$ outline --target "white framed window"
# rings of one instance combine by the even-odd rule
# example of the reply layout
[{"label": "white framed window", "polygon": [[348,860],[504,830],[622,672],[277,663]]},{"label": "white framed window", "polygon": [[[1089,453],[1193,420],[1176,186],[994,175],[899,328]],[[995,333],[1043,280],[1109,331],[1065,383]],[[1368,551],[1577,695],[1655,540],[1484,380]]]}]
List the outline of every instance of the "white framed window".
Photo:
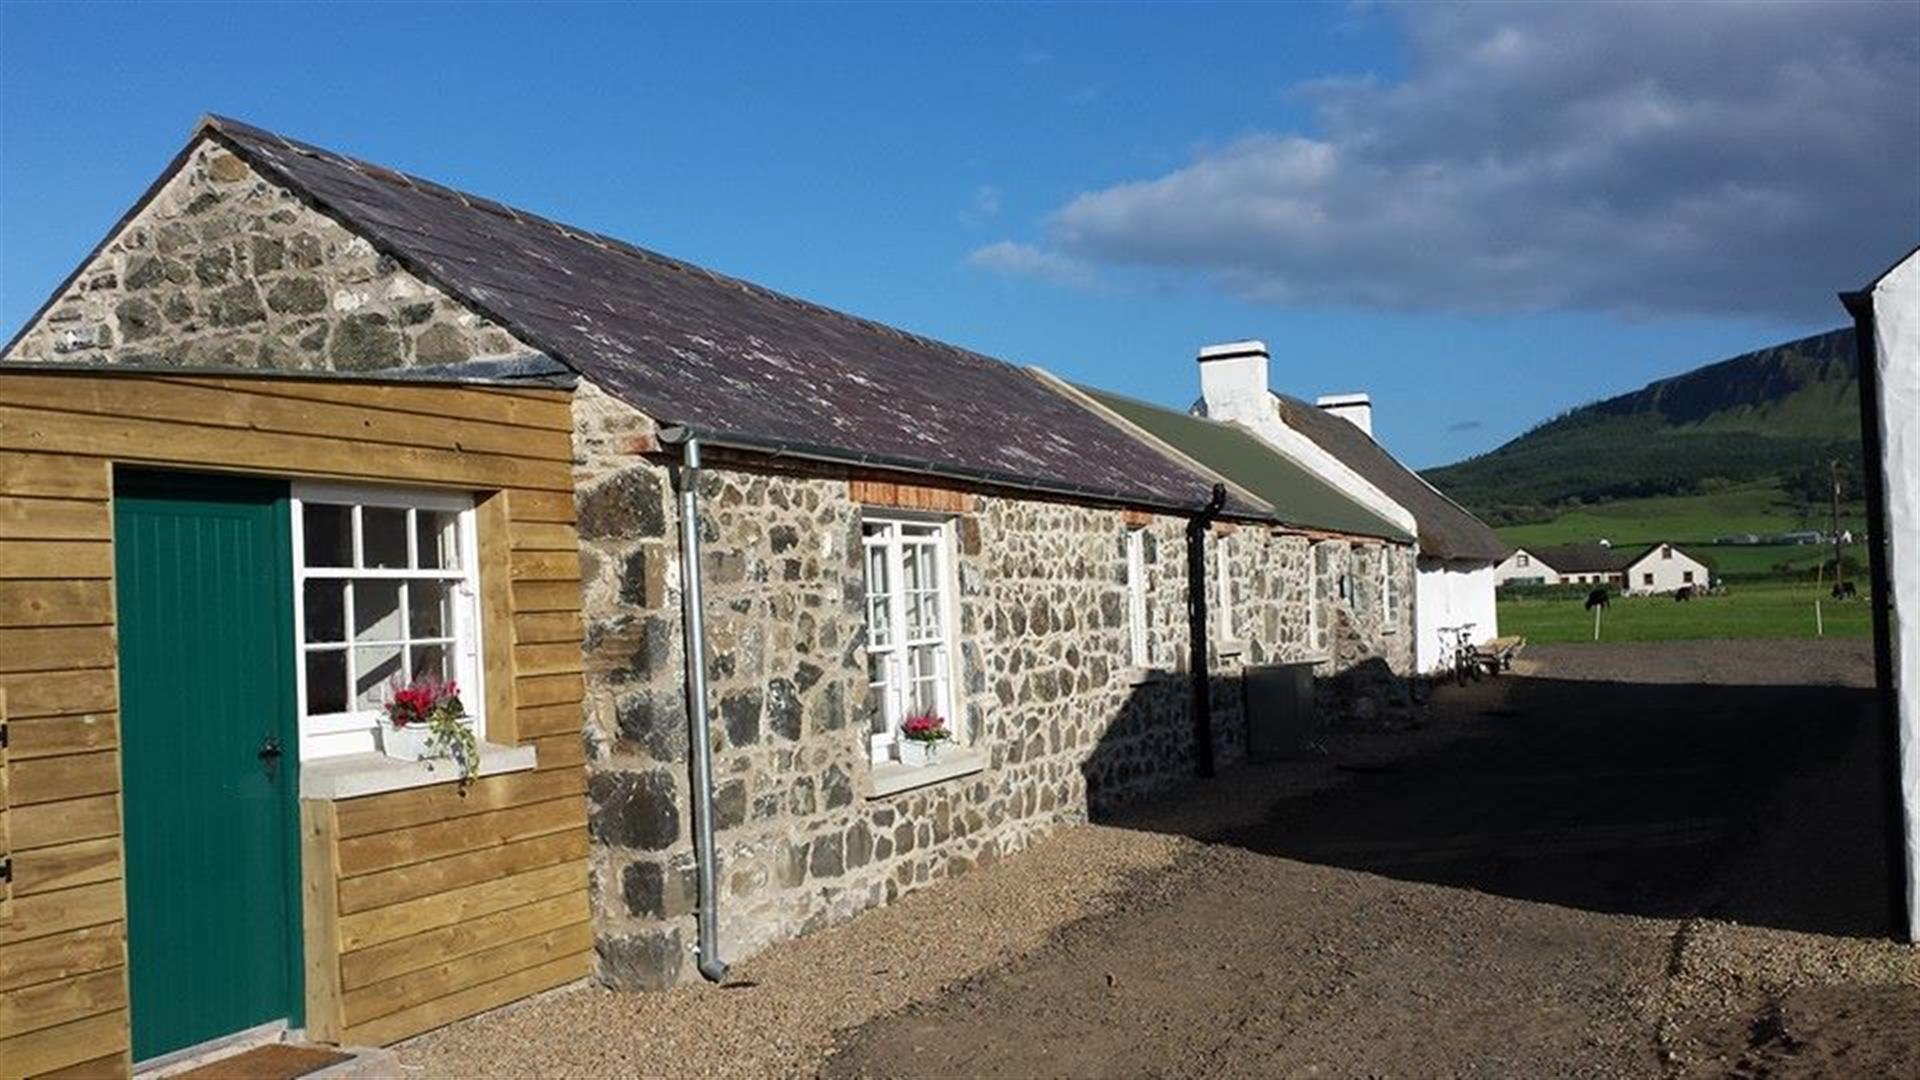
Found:
[{"label": "white framed window", "polygon": [[1520,567],[1526,567],[1530,566],[1530,556],[1522,551],[1516,557],[1516,565]]},{"label": "white framed window", "polygon": [[1150,667],[1152,662],[1148,617],[1145,551],[1145,529],[1136,528],[1126,531],[1126,581],[1128,612],[1128,638],[1130,662],[1134,668],[1142,669]]},{"label": "white framed window", "polygon": [[295,627],[299,658],[296,670],[302,760],[373,750],[379,718],[392,683],[430,674],[456,682],[478,737],[485,733],[473,498],[449,493],[297,483],[291,494]]},{"label": "white framed window", "polygon": [[911,717],[932,712],[945,720],[953,745],[965,744],[966,734],[956,711],[953,691],[954,585],[950,523],[914,519],[867,517],[863,525],[870,702],[869,750],[875,764],[896,758],[902,723]]},{"label": "white framed window", "polygon": [[1238,640],[1233,599],[1234,594],[1231,562],[1227,535],[1216,535],[1213,542],[1214,556],[1214,575],[1216,586],[1216,597],[1215,610],[1221,640],[1232,642]]},{"label": "white framed window", "polygon": [[1393,588],[1392,549],[1384,546],[1379,549],[1378,560],[1380,572],[1379,586],[1381,598],[1384,632],[1391,633],[1397,628],[1399,614],[1397,598]]}]

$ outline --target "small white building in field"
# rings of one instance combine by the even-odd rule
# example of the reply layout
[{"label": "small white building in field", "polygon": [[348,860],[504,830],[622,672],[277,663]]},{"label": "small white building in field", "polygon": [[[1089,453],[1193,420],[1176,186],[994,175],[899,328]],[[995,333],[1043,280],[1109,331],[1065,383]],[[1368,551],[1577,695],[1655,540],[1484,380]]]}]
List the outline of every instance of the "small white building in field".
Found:
[{"label": "small white building in field", "polygon": [[1509,585],[1549,585],[1558,583],[1558,572],[1535,553],[1523,547],[1515,547],[1494,569],[1496,587],[1505,587]]},{"label": "small white building in field", "polygon": [[1622,571],[1624,582],[1623,589],[1629,595],[1668,593],[1690,586],[1705,587],[1711,583],[1711,569],[1671,543],[1662,542],[1651,546],[1636,556],[1627,554],[1623,560]]}]

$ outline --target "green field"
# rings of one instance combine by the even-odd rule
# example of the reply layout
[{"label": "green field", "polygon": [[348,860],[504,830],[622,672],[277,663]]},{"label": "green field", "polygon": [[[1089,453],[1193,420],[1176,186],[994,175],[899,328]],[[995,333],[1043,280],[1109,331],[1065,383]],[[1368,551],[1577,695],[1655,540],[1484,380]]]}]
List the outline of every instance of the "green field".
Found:
[{"label": "green field", "polygon": [[[1703,544],[1728,535],[1750,533],[1764,536],[1809,529],[1826,529],[1830,519],[1825,507],[1812,507],[1783,493],[1774,482],[1744,484],[1708,494],[1624,499],[1569,511],[1547,522],[1502,527],[1497,531],[1512,544],[1525,546],[1597,541],[1603,537],[1619,547],[1668,541],[1685,544]],[[1864,531],[1864,510],[1859,504],[1842,504],[1840,526],[1858,533]]]},{"label": "green field", "polygon": [[[1816,632],[1814,601],[1819,598],[1826,637],[1865,638],[1871,634],[1865,601],[1836,602],[1807,585],[1767,583],[1732,587],[1726,596],[1703,597],[1684,604],[1666,596],[1615,597],[1609,610],[1601,615],[1601,641],[1648,641],[1745,638],[1778,639],[1814,637]],[[1503,595],[1498,602],[1499,627],[1502,635],[1523,635],[1532,643],[1593,642],[1594,620],[1579,598],[1517,599]]]}]

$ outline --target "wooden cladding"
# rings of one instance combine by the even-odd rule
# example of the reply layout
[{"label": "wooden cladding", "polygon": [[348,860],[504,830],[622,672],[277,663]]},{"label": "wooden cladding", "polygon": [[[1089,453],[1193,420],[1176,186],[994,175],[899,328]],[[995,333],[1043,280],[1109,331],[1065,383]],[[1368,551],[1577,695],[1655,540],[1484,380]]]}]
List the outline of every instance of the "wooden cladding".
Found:
[{"label": "wooden cladding", "polygon": [[536,746],[537,770],[479,779],[463,797],[453,783],[301,807],[307,1024],[314,1038],[383,1044],[584,976],[590,965],[581,710],[581,591],[573,525],[569,395],[558,391],[266,378],[25,371],[0,372],[0,691],[9,738],[0,775],[0,858],[12,856],[12,883],[0,885],[0,1080],[43,1074],[124,1075],[131,1069],[125,930],[112,510],[113,467],[124,465],[431,487],[476,493],[490,739]]},{"label": "wooden cladding", "polygon": [[848,480],[849,495],[854,502],[869,506],[956,514],[973,512],[977,498],[972,493],[946,488],[872,480]]},{"label": "wooden cladding", "polygon": [[1122,511],[1122,517],[1123,525],[1127,528],[1143,528],[1152,524],[1153,516],[1150,512],[1136,509],[1127,509]]}]

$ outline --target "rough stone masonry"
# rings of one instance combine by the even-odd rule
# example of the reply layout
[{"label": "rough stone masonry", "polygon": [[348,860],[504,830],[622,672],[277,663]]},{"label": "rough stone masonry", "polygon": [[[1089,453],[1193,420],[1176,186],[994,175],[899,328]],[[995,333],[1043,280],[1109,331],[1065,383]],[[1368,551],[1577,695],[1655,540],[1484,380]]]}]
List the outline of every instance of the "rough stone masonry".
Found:
[{"label": "rough stone masonry", "polygon": [[[721,942],[731,960],[1023,848],[1050,829],[1191,774],[1195,758],[1187,673],[1185,522],[1160,515],[1141,526],[1122,510],[982,493],[953,522],[957,586],[956,696],[978,772],[875,798],[868,735],[861,517],[889,509],[855,502],[847,474],[821,467],[803,476],[742,460],[723,461],[703,476],[702,495],[721,869]],[[6,360],[363,370],[520,355],[535,351],[204,138],[7,352]],[[593,887],[601,979],[619,987],[659,987],[692,978],[694,874],[674,468],[654,453],[650,419],[583,382],[575,398],[576,495],[584,577]],[[1327,701],[1347,714],[1376,712],[1410,662],[1412,559],[1409,549],[1222,525],[1208,541],[1230,564],[1232,614],[1213,611],[1214,751],[1224,765],[1245,753],[1238,675],[1243,666],[1316,657]],[[1151,670],[1132,668],[1127,641],[1126,532],[1145,528]],[[1384,572],[1402,601],[1391,614],[1375,591]],[[1324,651],[1310,639],[1309,603],[1328,633]]]},{"label": "rough stone masonry", "polygon": [[[888,509],[854,502],[846,474],[794,475],[739,461],[703,470],[700,494],[715,759],[722,948],[730,961],[1021,849],[1053,827],[1192,774],[1195,759],[1189,711],[1184,520],[1154,516],[1146,527],[1152,671],[1130,666],[1125,586],[1127,516],[1121,510],[983,494],[955,522],[958,593],[956,697],[980,771],[895,794],[876,795],[868,754],[862,518]],[[617,985],[654,988],[693,978],[695,886],[674,468],[631,447],[647,444],[648,418],[587,385],[576,395],[576,473],[587,620],[587,735],[592,763],[593,881],[603,979]],[[1215,753],[1225,763],[1244,755],[1245,729],[1235,680],[1241,666],[1310,657],[1306,608],[1315,548],[1339,570],[1378,575],[1370,559],[1390,559],[1401,589],[1412,588],[1408,550],[1306,539],[1260,527],[1225,527],[1212,539],[1232,562],[1233,618],[1215,614]],[[1404,672],[1410,617],[1388,627],[1378,612],[1344,612],[1330,603],[1335,657],[1322,666],[1329,673],[1379,657]]]}]

